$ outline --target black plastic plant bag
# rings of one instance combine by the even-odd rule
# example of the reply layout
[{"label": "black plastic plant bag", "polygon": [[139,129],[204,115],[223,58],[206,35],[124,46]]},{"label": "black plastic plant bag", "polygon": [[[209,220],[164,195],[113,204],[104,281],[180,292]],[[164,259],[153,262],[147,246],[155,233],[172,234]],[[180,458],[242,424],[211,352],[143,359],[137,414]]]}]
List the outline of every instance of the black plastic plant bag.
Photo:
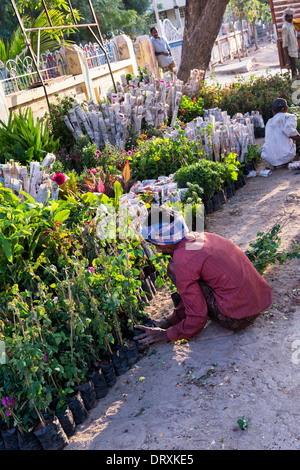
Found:
[{"label": "black plastic plant bag", "polygon": [[101,370],[108,386],[108,387],[112,387],[116,382],[116,373],[113,365],[109,363],[110,364],[105,364],[101,366]]},{"label": "black plastic plant bag", "polygon": [[34,432],[36,436],[41,444],[44,450],[62,450],[69,442],[68,438],[63,429],[57,417],[55,415],[52,422],[48,424],[44,427]]},{"label": "black plastic plant bag", "polygon": [[64,431],[68,438],[72,436],[75,432],[76,426],[73,414],[70,408],[68,407],[63,411],[65,412],[59,412],[57,413],[57,417]]},{"label": "black plastic plant bag", "polygon": [[23,434],[19,433],[18,434],[18,438],[19,446],[20,450],[31,450],[29,451],[38,450],[43,450],[42,446],[40,442],[34,433],[35,432],[28,432]]},{"label": "black plastic plant bag", "polygon": [[81,396],[83,400],[86,409],[89,410],[97,406],[97,399],[95,391],[93,382],[91,381],[87,381],[89,382],[80,385],[75,389],[81,392]]},{"label": "black plastic plant bag", "polygon": [[119,376],[123,374],[129,370],[129,366],[127,361],[126,356],[120,348],[119,350],[115,352],[112,356],[113,365],[115,370],[116,375]]},{"label": "black plastic plant bag", "polygon": [[1,429],[1,433],[5,448],[5,450],[19,450],[18,432],[17,428],[10,428],[12,429],[2,430]]},{"label": "black plastic plant bag", "polygon": [[0,450],[5,450],[5,445],[2,437],[0,433]]},{"label": "black plastic plant bag", "polygon": [[127,361],[128,365],[130,368],[138,361],[139,357],[138,350],[136,342],[132,342],[126,347],[127,346],[123,346],[120,348],[122,352],[123,350]]},{"label": "black plastic plant bag", "polygon": [[69,408],[72,412],[74,419],[76,425],[81,424],[86,420],[89,415],[89,414],[85,406],[80,392],[78,392],[68,403]]},{"label": "black plastic plant bag", "polygon": [[100,399],[105,397],[108,393],[108,386],[105,379],[103,374],[102,373],[101,369],[99,369],[94,372],[90,377],[94,385],[94,387],[97,399]]}]

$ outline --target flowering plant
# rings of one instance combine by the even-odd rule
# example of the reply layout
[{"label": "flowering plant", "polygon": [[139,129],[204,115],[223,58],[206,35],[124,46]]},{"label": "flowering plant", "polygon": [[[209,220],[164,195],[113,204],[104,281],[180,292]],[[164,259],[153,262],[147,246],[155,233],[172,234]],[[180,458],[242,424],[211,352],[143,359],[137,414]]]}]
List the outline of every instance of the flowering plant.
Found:
[{"label": "flowering plant", "polygon": [[65,175],[66,174],[61,173],[56,173],[52,178],[51,177],[52,181],[56,182],[58,185],[59,186],[63,185],[66,181],[67,179]]},{"label": "flowering plant", "polygon": [[203,106],[204,102],[202,98],[198,98],[198,100],[195,96],[193,99],[188,97],[185,95],[183,95],[182,98],[180,105],[179,111],[179,115],[180,119],[183,123],[187,123],[192,121],[199,116],[203,116]]}]

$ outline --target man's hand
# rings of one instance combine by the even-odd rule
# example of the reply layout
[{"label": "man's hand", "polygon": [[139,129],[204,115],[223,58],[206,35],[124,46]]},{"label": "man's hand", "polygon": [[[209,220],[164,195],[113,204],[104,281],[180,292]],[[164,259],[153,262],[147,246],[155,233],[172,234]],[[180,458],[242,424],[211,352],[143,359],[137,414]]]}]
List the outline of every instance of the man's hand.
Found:
[{"label": "man's hand", "polygon": [[156,342],[164,341],[168,341],[167,331],[160,328],[151,327],[147,327],[142,325],[135,325],[136,330],[137,329],[141,329],[145,331],[145,333],[137,336],[136,340],[141,344],[144,345],[149,345]]}]

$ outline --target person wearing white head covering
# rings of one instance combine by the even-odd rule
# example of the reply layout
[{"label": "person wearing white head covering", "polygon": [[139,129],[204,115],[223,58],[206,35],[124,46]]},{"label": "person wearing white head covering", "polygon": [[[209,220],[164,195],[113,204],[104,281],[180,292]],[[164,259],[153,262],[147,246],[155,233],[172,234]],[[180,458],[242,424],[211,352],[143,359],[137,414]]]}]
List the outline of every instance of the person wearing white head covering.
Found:
[{"label": "person wearing white head covering", "polygon": [[300,142],[300,136],[297,129],[297,116],[288,112],[289,108],[286,100],[278,97],[272,104],[273,117],[268,121],[266,125],[265,142],[262,148],[261,156],[265,161],[269,163],[269,169],[273,171],[278,167],[286,165],[296,158],[296,142]]},{"label": "person wearing white head covering", "polygon": [[292,9],[287,8],[283,13],[283,21],[284,21],[282,29],[282,45],[284,53],[284,59],[288,68],[291,68],[292,75],[293,79],[297,74],[297,60],[299,57],[299,50],[297,32],[293,24],[293,19],[295,11]]}]

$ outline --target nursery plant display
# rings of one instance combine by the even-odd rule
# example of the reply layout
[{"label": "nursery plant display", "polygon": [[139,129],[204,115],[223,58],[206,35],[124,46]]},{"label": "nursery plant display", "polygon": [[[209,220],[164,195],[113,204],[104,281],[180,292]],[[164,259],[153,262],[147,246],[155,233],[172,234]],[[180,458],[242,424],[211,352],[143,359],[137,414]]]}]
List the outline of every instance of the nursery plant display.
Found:
[{"label": "nursery plant display", "polygon": [[199,91],[196,93],[197,98],[202,98],[204,102],[204,109],[219,107],[223,110],[228,112],[229,115],[233,116],[238,113],[246,114],[258,109],[265,123],[272,117],[272,112],[271,105],[275,99],[279,96],[285,99],[292,104],[292,96],[294,91],[290,77],[290,72],[285,73],[267,74],[260,76],[253,75],[250,80],[244,79],[243,77],[239,78],[234,82],[224,87],[217,81],[210,85],[204,81],[200,85]]},{"label": "nursery plant display", "polygon": [[[33,430],[40,443],[40,431],[51,425],[51,429],[56,426],[56,434],[64,437],[60,445],[64,446],[67,441],[57,421],[81,389],[83,384],[88,383],[87,375],[90,369],[99,368],[100,363],[114,357],[121,346],[123,353],[134,345],[123,334],[127,330],[133,334],[133,324],[144,319],[142,282],[145,277],[144,271],[149,265],[139,240],[129,242],[102,240],[97,237],[96,226],[92,217],[96,215],[98,196],[90,193],[57,201],[50,200],[47,205],[37,203],[28,194],[23,202],[7,188],[0,188],[1,226],[0,270],[1,284],[1,327],[0,340],[5,341],[7,364],[1,365],[1,413],[3,418],[2,429],[14,429],[23,435]],[[104,203],[112,204],[108,197]]]},{"label": "nursery plant display", "polygon": [[[166,204],[183,211],[187,204],[192,210],[192,230],[195,225],[195,215],[206,213],[219,209],[245,181],[246,165],[254,165],[259,158],[253,132],[262,118],[260,112],[235,111],[232,118],[223,107],[206,106],[206,98],[194,96],[200,84],[200,71],[192,71],[190,83],[185,85],[174,76],[158,81],[145,71],[137,77],[123,77],[116,93],[110,93],[105,101],[96,104],[91,101],[79,104],[75,98],[57,99],[45,123],[32,124],[30,112],[26,117],[34,135],[43,134],[42,142],[27,139],[31,147],[12,147],[11,153],[2,153],[0,172],[0,341],[4,341],[7,362],[0,367],[1,434],[7,448],[59,449],[65,447],[77,424],[85,420],[90,410],[124,372],[138,360],[138,347],[132,340],[137,333],[132,325],[149,321],[144,312],[145,305],[155,294],[157,287],[166,284],[166,257],[159,255],[139,237],[141,225],[146,218],[151,204]],[[277,227],[271,238],[262,236],[247,254],[260,271],[269,263],[282,262],[299,252],[278,254]],[[20,128],[25,136],[24,118],[11,116],[8,128],[0,127],[0,142],[12,140],[11,129]],[[260,264],[261,252],[270,252],[267,264]]]}]

